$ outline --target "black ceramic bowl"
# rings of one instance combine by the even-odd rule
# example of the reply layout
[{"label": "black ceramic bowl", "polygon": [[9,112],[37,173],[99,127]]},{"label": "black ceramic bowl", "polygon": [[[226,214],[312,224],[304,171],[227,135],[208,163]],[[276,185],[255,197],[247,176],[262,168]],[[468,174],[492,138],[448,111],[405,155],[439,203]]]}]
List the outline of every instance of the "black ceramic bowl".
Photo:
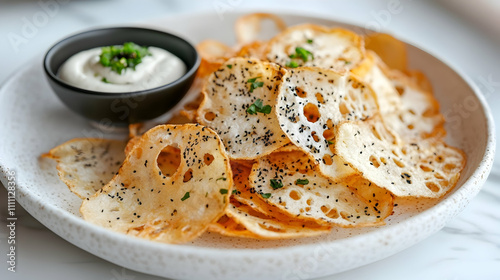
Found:
[{"label": "black ceramic bowl", "polygon": [[[150,120],[159,116],[166,112],[179,102],[186,93],[193,82],[200,63],[200,58],[194,46],[185,40],[174,35],[160,31],[133,27],[118,27],[93,30],[77,34],[62,40],[49,49],[44,59],[44,69],[50,85],[61,101],[73,111],[86,118],[99,123],[104,123],[119,126]],[[113,45],[120,45],[126,42],[132,42],[145,46],[155,46],[166,50],[177,56],[186,64],[187,73],[177,80],[159,87],[151,89],[131,92],[117,93],[110,93],[86,90],[68,84],[60,79],[57,75],[58,70],[65,61],[73,55],[81,51],[97,47]]]}]

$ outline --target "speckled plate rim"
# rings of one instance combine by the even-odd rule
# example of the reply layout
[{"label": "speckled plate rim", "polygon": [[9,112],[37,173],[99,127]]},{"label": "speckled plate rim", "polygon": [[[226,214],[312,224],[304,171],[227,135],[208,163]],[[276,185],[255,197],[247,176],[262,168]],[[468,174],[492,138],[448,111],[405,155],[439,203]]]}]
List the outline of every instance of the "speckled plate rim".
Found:
[{"label": "speckled plate rim", "polygon": [[[219,276],[225,278],[278,278],[283,279],[288,278],[303,279],[323,276],[344,271],[385,258],[417,243],[438,231],[452,218],[463,209],[457,209],[451,216],[449,208],[453,208],[457,201],[465,199],[469,200],[477,194],[486,180],[492,166],[496,144],[493,119],[489,108],[479,89],[468,76],[456,67],[424,49],[420,48],[446,65],[465,81],[479,100],[487,128],[487,143],[482,160],[468,179],[453,193],[432,208],[406,220],[402,223],[380,228],[370,233],[334,241],[317,244],[299,245],[290,247],[263,249],[223,249],[163,244],[139,239],[116,233],[88,223],[72,214],[44,202],[42,198],[32,194],[23,184],[22,178],[17,178],[17,200],[26,210],[43,224],[66,240],[81,248],[109,261],[141,272],[168,277],[191,278],[206,276],[211,279],[215,279]],[[119,259],[109,258],[126,247],[140,248],[152,256],[164,256],[163,261],[172,261],[170,268],[188,259],[199,266],[191,271],[165,271],[126,257]],[[234,274],[234,271],[228,271],[210,276],[204,273],[212,266],[203,260],[217,260],[221,263],[233,264],[258,262],[259,258],[280,260],[280,263],[270,263],[276,268],[284,267],[290,269],[284,272],[277,269],[262,269],[262,273],[256,272],[251,275]],[[435,227],[427,229],[418,228],[420,234],[412,240],[406,240],[405,245],[381,242],[381,238],[386,239],[391,233],[402,229],[410,224],[421,225],[435,219],[439,221]],[[362,245],[367,254],[355,264],[342,263],[332,252],[341,249],[355,248]],[[59,223],[65,223],[74,230],[73,236],[67,236],[55,229],[53,222],[39,219],[38,211],[43,211],[50,216],[57,216]],[[113,252],[97,254],[95,245],[84,242],[87,236],[100,239],[99,243],[104,242]],[[0,94],[30,68],[25,66],[21,71],[11,76],[0,89]],[[1,182],[7,187],[7,172],[10,168],[0,156]],[[300,16],[322,19],[334,23],[337,21],[313,14],[300,13]],[[296,257],[313,258],[306,266]],[[381,244],[394,247],[393,249],[379,251]],[[295,12],[278,14],[285,17],[299,14]],[[178,17],[198,17],[194,15],[181,15]],[[331,266],[324,268],[325,263]],[[291,258],[283,259],[283,255]],[[341,265],[334,265],[337,261]]]}]

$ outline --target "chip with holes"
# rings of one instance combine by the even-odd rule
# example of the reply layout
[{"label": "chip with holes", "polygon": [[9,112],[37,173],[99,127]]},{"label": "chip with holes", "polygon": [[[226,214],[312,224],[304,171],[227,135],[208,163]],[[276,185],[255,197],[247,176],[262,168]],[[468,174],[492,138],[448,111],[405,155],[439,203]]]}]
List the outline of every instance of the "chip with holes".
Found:
[{"label": "chip with holes", "polygon": [[[368,85],[372,88],[376,96],[381,116],[387,126],[395,131],[402,137],[406,139],[426,138],[432,136],[441,136],[445,134],[443,127],[444,119],[439,110],[439,105],[430,91],[418,86],[410,77],[398,71],[391,70],[380,60],[374,52],[367,51],[366,58],[360,66],[351,71],[358,76]],[[423,76],[418,78],[422,80]]]},{"label": "chip with holes", "polygon": [[[145,133],[129,153],[118,173],[109,183],[93,196],[83,202],[80,210],[85,220],[112,230],[134,236],[167,243],[179,243],[186,242],[195,238],[205,231],[209,224],[216,221],[222,216],[229,201],[232,185],[232,177],[228,159],[221,141],[213,131],[199,125],[160,125]],[[162,164],[157,163],[158,157],[162,151],[177,153],[180,160],[175,172],[169,176],[161,169]]]},{"label": "chip with holes", "polygon": [[198,121],[202,124],[214,129],[223,141],[230,157],[234,159],[253,159],[267,154],[289,142],[279,126],[275,113],[275,105],[283,74],[285,70],[275,64],[268,63],[253,59],[234,58],[229,60],[211,75],[203,90],[204,99],[198,110]]},{"label": "chip with holes", "polygon": [[375,52],[387,65],[393,69],[403,71],[407,69],[407,55],[406,44],[402,42],[390,35],[385,33],[373,33],[365,36],[365,45],[367,50],[371,50]]},{"label": "chip with holes", "polygon": [[384,224],[383,220],[392,213],[392,196],[387,190],[380,188],[358,176],[354,176],[341,182],[335,182],[315,171],[315,165],[301,150],[292,152],[277,152],[260,159],[254,164],[250,177],[251,186],[260,194],[268,194],[266,201],[291,217],[298,217],[308,220],[312,220],[318,223],[333,224],[345,227],[376,225]]},{"label": "chip with holes", "polygon": [[331,70],[304,67],[291,70],[284,76],[284,81],[277,101],[277,115],[281,127],[291,141],[297,146],[309,154],[318,162],[320,171],[327,176],[335,180],[355,173],[350,167],[337,157],[333,143],[334,133],[334,126],[343,121],[365,120],[377,112],[377,104],[372,91],[353,76],[340,74]]},{"label": "chip with holes", "polygon": [[227,209],[227,216],[231,218],[243,227],[257,238],[262,239],[279,239],[315,236],[330,232],[330,227],[326,226],[322,226],[315,223],[298,220],[290,218],[286,219],[280,218],[275,218],[268,216],[256,211],[249,206],[236,202],[232,202]]},{"label": "chip with holes", "polygon": [[[163,175],[171,177],[177,170],[181,162],[181,156],[180,151],[178,148],[171,146],[167,146],[162,150],[158,156],[157,161],[158,166]],[[214,159],[211,154],[206,154],[204,157],[204,161],[207,163]]]},{"label": "chip with holes", "polygon": [[233,189],[232,198],[239,202],[247,205],[261,212],[265,211],[268,205],[258,197],[260,195],[249,185],[249,178],[252,166],[252,162],[248,165],[239,163],[237,162],[231,161],[231,165],[233,176],[233,180],[234,184]]},{"label": "chip with holes", "polygon": [[197,45],[196,48],[199,53],[204,60],[212,62],[218,62],[222,63],[230,57],[234,57],[234,50],[230,47],[218,41],[214,40],[204,40]]},{"label": "chip with holes", "polygon": [[[178,148],[171,146],[167,146],[162,150],[158,156],[157,161],[158,166],[160,170],[163,174],[167,176],[171,176],[177,169],[180,163],[180,152]],[[134,146],[140,142],[141,138],[140,136],[135,136],[129,140],[126,146],[125,151],[126,156],[133,150]]]},{"label": "chip with holes", "polygon": [[416,142],[404,142],[392,131],[385,127],[381,121],[374,119],[367,122],[344,123],[337,127],[337,132],[335,144],[338,154],[355,169],[359,171],[363,177],[379,186],[388,190],[397,196],[429,197],[434,198],[440,197],[450,191],[455,185],[465,164],[465,155],[457,149],[447,146],[444,142],[434,139],[420,139]]},{"label": "chip with holes", "polygon": [[373,51],[367,51],[365,61],[355,69],[352,69],[352,73],[358,76],[365,83],[371,87],[377,99],[379,110],[382,115],[398,110],[401,104],[401,99],[397,91],[390,78],[386,76],[386,75],[381,67],[386,67]]},{"label": "chip with holes", "polygon": [[364,45],[363,38],[353,32],[340,28],[329,28],[322,26],[310,24],[305,24],[288,28],[284,31],[269,41],[266,50],[265,55],[268,60],[291,68],[306,66],[318,67],[340,71],[348,70],[354,67],[363,60],[364,54]]},{"label": "chip with holes", "polygon": [[282,31],[286,29],[286,25],[284,21],[280,17],[273,14],[265,13],[252,13],[239,17],[234,26],[237,40],[238,44],[250,44],[257,41],[259,38],[259,33],[261,33],[262,27],[262,23],[266,20],[271,21],[275,27],[277,31]]},{"label": "chip with holes", "polygon": [[269,216],[277,216],[286,217],[285,214],[281,213],[280,209],[274,205],[270,204],[262,197],[263,193],[257,192],[253,186],[251,186],[249,179],[253,163],[252,161],[248,166],[246,163],[240,163],[231,161],[231,165],[233,174],[233,179],[234,183],[233,190],[231,198],[238,202],[246,205],[256,211]]},{"label": "chip with holes", "polygon": [[435,137],[443,137],[446,133],[444,126],[445,119],[439,110],[439,104],[430,90],[426,90],[413,82],[410,77],[398,72],[392,71],[389,75],[390,79],[400,96],[401,101],[398,110],[383,116],[385,123],[402,137],[406,139],[413,139]]},{"label": "chip with holes", "polygon": [[125,157],[124,151],[126,143],[122,141],[116,140],[92,138],[76,138],[60,145],[52,149],[42,156],[57,160],[57,168],[59,177],[69,188],[76,195],[83,199],[91,196],[109,182],[117,172]]}]

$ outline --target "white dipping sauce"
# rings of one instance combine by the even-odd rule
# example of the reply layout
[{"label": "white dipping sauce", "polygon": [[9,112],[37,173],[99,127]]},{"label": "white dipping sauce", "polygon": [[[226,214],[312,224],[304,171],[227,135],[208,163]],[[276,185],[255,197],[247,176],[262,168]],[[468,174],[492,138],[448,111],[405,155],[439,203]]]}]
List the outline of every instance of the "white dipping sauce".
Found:
[{"label": "white dipping sauce", "polygon": [[[111,70],[111,67],[105,67],[100,62],[101,47],[92,49],[80,52],[72,56],[63,64],[59,70],[58,75],[62,80],[76,87],[93,91],[110,92],[129,92],[150,89],[164,85],[174,81],[183,76],[186,72],[186,66],[183,61],[171,53],[163,49],[155,47],[147,48],[152,55],[142,58],[142,62],[135,66],[135,71],[132,67],[123,69],[121,75]],[[108,83],[104,82],[104,78]]]}]

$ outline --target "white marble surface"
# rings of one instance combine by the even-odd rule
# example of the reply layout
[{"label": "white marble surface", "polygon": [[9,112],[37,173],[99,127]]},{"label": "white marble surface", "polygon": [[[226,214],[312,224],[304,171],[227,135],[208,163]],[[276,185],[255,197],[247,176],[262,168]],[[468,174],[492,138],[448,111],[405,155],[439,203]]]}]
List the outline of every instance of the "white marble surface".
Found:
[{"label": "white marble surface", "polygon": [[[494,38],[434,1],[422,1],[400,0],[397,9],[388,9],[388,1],[267,1],[255,0],[251,1],[231,0],[189,1],[71,1],[40,0],[2,1],[0,3],[0,82],[5,81],[13,73],[35,57],[41,55],[51,44],[68,34],[100,25],[132,23],[165,17],[176,14],[206,11],[214,13],[235,10],[279,10],[283,8],[317,14],[369,27],[379,27],[428,50],[463,70],[480,86],[493,110],[496,123],[500,123],[500,66],[499,38]],[[363,267],[322,279],[500,279],[500,160],[498,156],[493,171],[483,189],[467,208],[441,231],[413,247],[386,259]],[[102,260],[78,248],[58,237],[18,207],[17,212],[17,273],[8,272],[6,263],[0,264],[0,279],[108,279],[123,280],[160,278],[134,272]],[[0,253],[6,261],[8,232],[5,224],[7,195],[4,188],[0,188]],[[13,34],[23,37],[15,43],[10,40]],[[44,10],[42,3],[58,3]],[[28,30],[29,23],[34,24],[33,30]]]}]

